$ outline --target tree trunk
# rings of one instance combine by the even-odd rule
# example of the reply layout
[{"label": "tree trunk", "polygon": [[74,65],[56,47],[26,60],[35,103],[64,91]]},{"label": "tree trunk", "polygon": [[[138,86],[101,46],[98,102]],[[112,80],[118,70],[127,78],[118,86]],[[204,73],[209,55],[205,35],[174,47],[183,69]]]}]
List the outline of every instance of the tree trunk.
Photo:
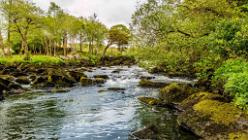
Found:
[{"label": "tree trunk", "polygon": [[83,37],[84,36],[80,35],[80,52],[83,52]]},{"label": "tree trunk", "polygon": [[113,43],[109,43],[104,49],[103,51],[102,58],[104,59],[106,57],[106,53],[109,48],[112,44]]},{"label": "tree trunk", "polygon": [[67,33],[64,33],[63,40],[63,46],[64,52],[64,56],[67,56]]},{"label": "tree trunk", "polygon": [[54,51],[53,49],[54,55],[54,56],[58,55],[56,53],[57,46],[55,41],[53,41],[53,47]]},{"label": "tree trunk", "polygon": [[4,57],[5,55],[5,49],[3,41],[3,38],[0,30],[0,46],[3,52]]}]

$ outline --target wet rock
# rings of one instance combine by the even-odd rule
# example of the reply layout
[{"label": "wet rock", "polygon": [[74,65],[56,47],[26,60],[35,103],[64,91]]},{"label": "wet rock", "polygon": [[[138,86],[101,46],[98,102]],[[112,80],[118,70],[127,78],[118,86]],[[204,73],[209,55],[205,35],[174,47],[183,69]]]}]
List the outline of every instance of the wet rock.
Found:
[{"label": "wet rock", "polygon": [[136,131],[131,134],[129,139],[134,139],[132,140],[141,139],[148,139],[146,140],[151,139],[149,140],[155,139],[153,140],[158,139],[157,137],[158,129],[155,125],[151,125],[151,126],[145,128],[141,130]]},{"label": "wet rock", "polygon": [[87,76],[83,73],[85,72],[75,71],[70,70],[69,73],[69,75],[75,79],[75,80],[79,82],[81,77],[85,77]]},{"label": "wet rock", "polygon": [[141,76],[140,79],[143,80],[150,80],[156,78],[153,76]]},{"label": "wet rock", "polygon": [[109,76],[107,75],[95,75],[94,78],[100,78],[105,79],[109,79]]},{"label": "wet rock", "polygon": [[119,73],[123,70],[121,69],[117,69],[113,71],[111,72],[113,73]]},{"label": "wet rock", "polygon": [[107,81],[104,79],[100,78],[96,78],[92,79],[90,78],[82,77],[80,80],[81,85],[84,86],[95,85],[99,84],[103,84]]},{"label": "wet rock", "polygon": [[230,138],[230,135],[239,133],[244,134],[248,134],[248,116],[247,114],[230,103],[226,103],[213,100],[203,100],[193,106],[193,108],[187,110],[178,116],[178,122],[180,126],[186,128],[191,131],[195,133],[197,135],[203,137],[203,139],[226,139]]},{"label": "wet rock", "polygon": [[106,90],[111,91],[124,91],[125,89],[126,88],[116,87],[111,87]]},{"label": "wet rock", "polygon": [[169,84],[170,83],[156,81],[148,80],[142,80],[139,82],[139,86],[142,87],[158,88],[164,87],[165,86]]},{"label": "wet rock", "polygon": [[159,97],[162,100],[168,103],[172,103],[176,102],[177,103],[182,101],[192,94],[194,91],[194,90],[190,85],[184,84],[183,84],[172,83],[167,86],[166,86],[160,90]]},{"label": "wet rock", "polygon": [[19,76],[21,77],[17,77],[16,82],[20,84],[27,84],[25,85],[30,84],[30,81],[28,77],[26,76]]},{"label": "wet rock", "polygon": [[161,100],[157,99],[158,98],[149,97],[145,97],[141,96],[143,97],[138,97],[138,100],[147,105],[156,106],[161,105],[162,104]]}]

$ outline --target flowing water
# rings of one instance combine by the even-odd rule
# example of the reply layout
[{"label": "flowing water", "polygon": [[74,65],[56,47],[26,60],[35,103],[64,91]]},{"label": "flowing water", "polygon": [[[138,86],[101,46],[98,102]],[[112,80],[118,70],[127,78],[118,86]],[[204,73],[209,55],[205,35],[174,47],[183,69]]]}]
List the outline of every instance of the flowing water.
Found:
[{"label": "flowing water", "polygon": [[[13,96],[7,98],[4,102],[0,103],[0,140],[9,139],[47,139],[82,140],[124,140],[128,139],[131,132],[145,127],[151,125],[157,125],[159,129],[159,134],[163,139],[180,140],[194,139],[194,137],[179,130],[176,124],[176,114],[173,110],[158,108],[155,109],[144,105],[139,102],[136,97],[141,96],[152,96],[156,97],[158,93],[158,89],[144,88],[137,87],[140,76],[149,75],[148,73],[139,67],[134,66],[132,67],[117,67],[99,68],[87,73],[88,77],[106,73],[110,78],[103,86],[95,86],[83,87],[77,86],[66,93],[33,93]],[[155,80],[162,81],[167,81],[190,82],[190,81],[179,79],[170,79],[166,77],[157,75]],[[111,87],[125,88],[125,91],[113,91],[105,90]]]}]

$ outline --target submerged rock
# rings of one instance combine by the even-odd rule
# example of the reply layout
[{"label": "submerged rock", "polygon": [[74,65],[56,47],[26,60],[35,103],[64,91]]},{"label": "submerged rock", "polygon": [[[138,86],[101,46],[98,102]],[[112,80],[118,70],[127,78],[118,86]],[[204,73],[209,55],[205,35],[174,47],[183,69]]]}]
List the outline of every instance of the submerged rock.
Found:
[{"label": "submerged rock", "polygon": [[158,138],[157,133],[158,133],[158,129],[155,125],[151,125],[151,126],[145,128],[141,130],[136,131],[131,134],[129,139],[134,139],[132,140],[141,139],[145,139],[149,140],[147,139],[153,140],[151,139],[156,139]]},{"label": "submerged rock", "polygon": [[186,128],[205,139],[227,139],[229,138],[231,134],[235,134],[239,133],[244,134],[248,134],[248,115],[241,110],[237,108],[230,103],[226,103],[213,100],[204,100],[194,105],[192,109],[189,109],[179,115],[178,120],[179,125],[182,127]]},{"label": "submerged rock", "polygon": [[156,81],[148,80],[144,80],[144,79],[140,81],[139,84],[140,87],[145,87],[156,88],[160,88],[165,86],[169,84],[170,83]]},{"label": "submerged rock", "polygon": [[162,100],[168,103],[172,103],[176,102],[177,103],[182,101],[192,94],[194,91],[194,90],[190,85],[184,84],[171,83],[170,85],[166,86],[160,90],[159,97]]},{"label": "submerged rock", "polygon": [[71,90],[68,88],[52,88],[50,91],[50,92],[55,93],[62,93],[69,92]]}]

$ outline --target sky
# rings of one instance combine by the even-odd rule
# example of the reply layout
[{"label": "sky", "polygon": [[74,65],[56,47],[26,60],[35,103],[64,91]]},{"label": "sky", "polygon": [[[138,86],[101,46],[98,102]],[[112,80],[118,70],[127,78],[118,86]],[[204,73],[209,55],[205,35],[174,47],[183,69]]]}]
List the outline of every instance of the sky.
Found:
[{"label": "sky", "polygon": [[56,3],[63,9],[71,14],[75,16],[79,16],[88,17],[94,14],[95,12],[97,15],[99,20],[109,27],[116,24],[123,24],[128,25],[131,21],[131,17],[134,12],[138,4],[139,5],[142,1],[146,1],[144,0],[33,0],[33,2],[34,2],[43,9],[46,10],[48,9],[50,2],[54,2]]}]

